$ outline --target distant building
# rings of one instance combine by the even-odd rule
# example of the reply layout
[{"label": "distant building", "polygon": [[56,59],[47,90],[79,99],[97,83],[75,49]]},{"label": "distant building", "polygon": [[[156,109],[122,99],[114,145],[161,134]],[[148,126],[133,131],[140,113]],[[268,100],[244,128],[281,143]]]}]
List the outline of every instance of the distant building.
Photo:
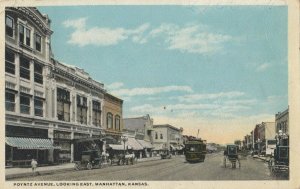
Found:
[{"label": "distant building", "polygon": [[129,132],[134,132],[136,140],[143,146],[144,150],[142,153],[142,157],[148,157],[152,156],[153,143],[153,139],[151,133],[152,131],[153,133],[153,120],[147,113],[147,115],[139,117],[129,118],[125,118],[123,119],[124,123],[124,133]]},{"label": "distant building", "polygon": [[277,113],[275,116],[276,134],[276,138],[278,143],[282,145],[289,145],[289,107],[288,109],[282,112]]},{"label": "distant building", "polygon": [[157,151],[161,150],[164,148],[166,148],[174,152],[175,153],[182,150],[183,148],[183,139],[182,135],[183,129],[181,128],[179,129],[173,126],[168,124],[163,124],[165,125],[155,125],[153,126],[154,130],[154,132],[152,132],[153,141],[154,149]]},{"label": "distant building", "polygon": [[[123,119],[124,123],[124,130],[136,131],[140,135],[138,139],[144,140],[149,142],[151,143],[153,142],[153,138],[152,137],[151,132],[153,132],[153,119],[149,117],[151,116],[148,113],[147,115],[139,117],[129,118],[125,118]],[[142,135],[144,136],[141,136]]]},{"label": "distant building", "polygon": [[275,138],[275,122],[262,122],[261,124],[257,124],[259,125],[258,130],[259,151],[263,153],[267,152],[266,151],[266,145],[267,141],[276,139]]}]

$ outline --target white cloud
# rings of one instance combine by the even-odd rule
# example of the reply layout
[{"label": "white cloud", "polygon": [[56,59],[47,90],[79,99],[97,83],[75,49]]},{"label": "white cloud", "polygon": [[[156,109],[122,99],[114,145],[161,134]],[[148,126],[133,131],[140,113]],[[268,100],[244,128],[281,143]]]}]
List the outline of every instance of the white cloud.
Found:
[{"label": "white cloud", "polygon": [[125,85],[121,82],[115,82],[113,83],[112,83],[106,86],[109,90],[117,89],[122,87],[123,86]]},{"label": "white cloud", "polygon": [[193,102],[199,100],[208,99],[213,100],[211,99],[226,98],[234,98],[244,96],[245,94],[244,92],[234,91],[230,91],[232,92],[227,92],[213,93],[195,94],[185,95],[177,97],[171,97],[171,99],[177,99],[181,102]]},{"label": "white cloud", "polygon": [[106,46],[115,45],[125,40],[129,39],[135,43],[142,44],[147,43],[149,39],[162,38],[168,50],[178,50],[182,52],[195,53],[203,54],[204,53],[212,53],[223,48],[222,44],[232,39],[232,36],[207,32],[208,28],[207,26],[196,24],[191,24],[181,27],[174,24],[163,24],[156,28],[150,28],[150,24],[148,23],[143,24],[132,29],[119,27],[120,28],[97,27],[87,28],[86,25],[87,18],[81,18],[74,20],[67,20],[62,24],[66,27],[70,27],[76,29],[71,34],[68,43],[81,46],[91,45],[100,46]]},{"label": "white cloud", "polygon": [[85,18],[81,18],[74,20],[67,20],[63,22],[63,25],[66,27],[71,27],[76,29],[79,30],[85,29],[86,22],[87,18],[83,17]]},{"label": "white cloud", "polygon": [[140,88],[124,89],[120,89],[111,91],[113,94],[121,96],[129,96],[146,95],[153,95],[161,93],[165,93],[175,91],[190,92],[194,91],[188,86],[177,86],[173,85],[171,86],[156,87],[148,88]]},{"label": "white cloud", "polygon": [[226,42],[232,39],[232,37],[228,35],[209,33],[203,30],[208,28],[207,27],[198,25],[191,25],[184,27],[180,27],[176,25],[172,24],[162,24],[161,26],[151,31],[150,34],[153,37],[163,36],[165,38],[165,42],[168,46],[168,49],[173,50],[179,50],[183,52],[196,53],[202,54],[205,53],[209,53],[217,51],[222,49],[222,43]]},{"label": "white cloud", "polygon": [[120,28],[97,27],[90,28],[86,28],[86,22],[87,18],[78,18],[80,19],[72,20],[67,20],[62,24],[66,27],[71,27],[75,29],[75,30],[71,35],[69,40],[68,43],[81,46],[91,45],[100,46],[106,46],[115,45],[122,41],[132,37],[132,41],[138,43],[144,43],[145,41],[146,40],[142,38],[142,33],[146,31],[149,27],[151,25],[147,24],[143,24],[140,26],[136,28],[132,29],[127,29],[119,27]]},{"label": "white cloud", "polygon": [[268,63],[264,63],[264,64],[259,65],[256,69],[257,72],[261,72],[264,71],[272,65]]}]

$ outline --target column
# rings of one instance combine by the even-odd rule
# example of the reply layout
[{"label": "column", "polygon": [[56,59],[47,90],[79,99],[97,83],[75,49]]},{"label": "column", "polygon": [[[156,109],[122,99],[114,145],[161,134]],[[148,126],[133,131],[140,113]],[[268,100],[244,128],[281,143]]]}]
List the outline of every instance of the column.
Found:
[{"label": "column", "polygon": [[[15,56],[15,71],[17,83],[16,84],[16,89],[19,90],[20,88],[20,77],[19,68],[20,62],[20,58],[19,54],[16,53]],[[20,96],[18,92],[15,96],[15,111],[18,115],[20,112]]]},{"label": "column", "polygon": [[[74,160],[74,144],[71,142],[71,155],[70,162],[73,162]],[[73,141],[74,137],[74,131],[72,131],[71,134],[71,141],[72,141]]]},{"label": "column", "polygon": [[56,85],[54,85],[54,87],[52,89],[52,105],[51,103],[52,109],[52,118],[56,120],[57,120],[57,98]]},{"label": "column", "polygon": [[32,59],[30,62],[30,70],[29,68],[30,72],[30,94],[32,94],[32,98],[30,100],[30,115],[33,116],[34,114],[34,62]]},{"label": "column", "polygon": [[[53,126],[51,123],[48,129],[48,137],[51,141],[53,145],[54,143],[54,139],[53,141],[54,135],[54,131]],[[48,155],[48,160],[49,162],[53,162],[54,160],[54,149],[50,149]]]}]

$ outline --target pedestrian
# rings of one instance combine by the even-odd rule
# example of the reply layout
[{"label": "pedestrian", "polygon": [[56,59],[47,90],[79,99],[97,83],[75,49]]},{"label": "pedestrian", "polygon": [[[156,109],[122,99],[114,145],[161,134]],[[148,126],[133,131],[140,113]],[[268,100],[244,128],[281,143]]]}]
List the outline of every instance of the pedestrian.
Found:
[{"label": "pedestrian", "polygon": [[35,176],[35,174],[38,162],[37,164],[37,161],[34,159],[32,159],[31,164],[33,176]]}]

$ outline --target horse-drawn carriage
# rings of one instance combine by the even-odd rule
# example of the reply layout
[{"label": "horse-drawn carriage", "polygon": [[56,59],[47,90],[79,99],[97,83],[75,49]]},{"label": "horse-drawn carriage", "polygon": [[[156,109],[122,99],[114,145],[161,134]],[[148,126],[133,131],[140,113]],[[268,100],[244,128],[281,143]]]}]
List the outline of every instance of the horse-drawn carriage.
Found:
[{"label": "horse-drawn carriage", "polygon": [[225,150],[224,153],[223,164],[226,169],[227,165],[227,162],[230,162],[232,168],[236,168],[236,164],[238,164],[239,169],[241,166],[241,164],[238,153],[238,147],[235,145],[227,145]]},{"label": "horse-drawn carriage", "polygon": [[288,175],[289,173],[289,146],[287,145],[276,145],[276,149],[274,149],[274,156],[270,159],[268,163],[269,163],[269,167],[272,174],[281,174],[283,173]]},{"label": "horse-drawn carriage", "polygon": [[135,157],[134,153],[124,155],[123,153],[121,154],[116,154],[110,157],[111,165],[115,163],[118,165],[126,165],[124,164],[128,165],[131,164],[133,165],[135,161]]}]

